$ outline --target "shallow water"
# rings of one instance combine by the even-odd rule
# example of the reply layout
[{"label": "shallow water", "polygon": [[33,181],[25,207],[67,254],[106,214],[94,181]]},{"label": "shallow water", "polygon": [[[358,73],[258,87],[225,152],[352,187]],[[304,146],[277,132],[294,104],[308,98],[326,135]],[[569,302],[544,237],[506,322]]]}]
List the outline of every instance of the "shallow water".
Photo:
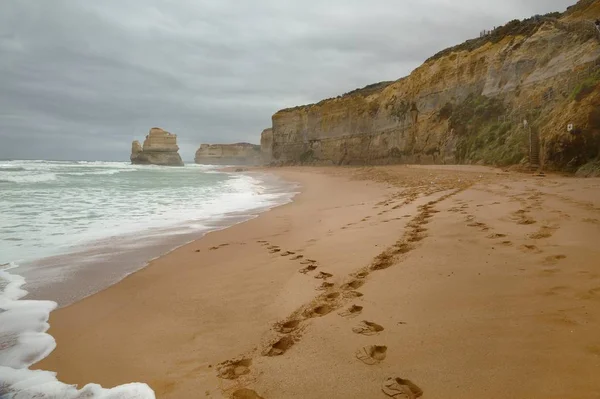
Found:
[{"label": "shallow water", "polygon": [[102,162],[0,161],[0,266],[0,320],[0,399],[17,398],[155,398],[152,390],[146,384],[131,384],[108,390],[92,383],[80,390],[56,381],[54,373],[28,370],[30,366],[48,355],[55,347],[54,339],[47,334],[49,314],[58,305],[67,305],[116,283],[127,275],[143,267],[148,261],[200,237],[210,231],[224,228],[256,216],[260,212],[290,201],[296,188],[271,176],[258,174],[246,175],[217,172],[215,167],[194,165],[178,168],[130,165],[126,163]]}]

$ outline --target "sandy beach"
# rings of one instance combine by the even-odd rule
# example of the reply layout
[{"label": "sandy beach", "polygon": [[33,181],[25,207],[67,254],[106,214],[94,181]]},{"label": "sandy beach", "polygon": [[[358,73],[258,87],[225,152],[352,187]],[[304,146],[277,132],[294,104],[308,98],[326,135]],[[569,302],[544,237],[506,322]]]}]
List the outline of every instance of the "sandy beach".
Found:
[{"label": "sandy beach", "polygon": [[151,262],[147,267],[104,291],[52,313],[50,333],[56,338],[58,348],[36,367],[56,371],[63,382],[83,385],[92,381],[107,387],[136,381],[149,383],[159,398],[386,398],[386,393],[396,398],[433,398],[600,398],[600,179],[578,179],[550,175],[543,178],[480,167],[422,167],[392,166],[361,168],[280,168],[267,171],[301,184],[301,193],[289,204],[275,208],[250,221],[208,235]]}]

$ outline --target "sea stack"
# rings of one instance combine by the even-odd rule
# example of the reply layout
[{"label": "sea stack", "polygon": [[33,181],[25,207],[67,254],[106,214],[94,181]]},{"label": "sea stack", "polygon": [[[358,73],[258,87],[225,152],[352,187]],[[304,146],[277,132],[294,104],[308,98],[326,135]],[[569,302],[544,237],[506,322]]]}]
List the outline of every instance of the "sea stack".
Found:
[{"label": "sea stack", "polygon": [[142,146],[139,141],[133,141],[132,145],[131,160],[132,164],[146,164],[168,166],[183,166],[184,164],[178,152],[179,148],[177,144],[177,135],[167,132],[160,128],[151,128]]},{"label": "sea stack", "polygon": [[195,164],[221,165],[259,165],[261,162],[261,146],[248,143],[237,143],[235,144],[202,144],[195,154]]}]

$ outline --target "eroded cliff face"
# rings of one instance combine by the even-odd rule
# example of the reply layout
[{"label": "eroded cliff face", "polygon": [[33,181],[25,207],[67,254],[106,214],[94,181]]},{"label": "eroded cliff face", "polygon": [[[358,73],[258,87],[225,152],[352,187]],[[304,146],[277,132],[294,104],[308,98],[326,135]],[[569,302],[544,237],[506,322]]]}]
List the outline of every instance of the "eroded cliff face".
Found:
[{"label": "eroded cliff face", "polygon": [[177,136],[159,128],[152,128],[144,141],[143,147],[137,140],[132,143],[132,151],[130,159],[133,164],[147,164],[167,166],[183,166],[184,164],[178,152],[179,148],[177,144]]},{"label": "eroded cliff face", "polygon": [[[272,118],[272,132],[263,135],[261,142],[264,154],[271,154],[272,163],[370,164],[389,163],[485,163],[503,165],[529,162],[530,141],[539,139],[541,144],[540,155],[547,165],[563,169],[576,167],[600,155],[600,37],[592,22],[600,16],[600,1],[583,0],[565,13],[511,22],[487,36],[472,40],[433,56],[407,77],[394,82],[384,82],[315,104],[278,111]],[[575,126],[571,132],[566,132],[569,124]]]},{"label": "eroded cliff face", "polygon": [[237,143],[235,144],[202,144],[195,154],[195,161],[197,164],[218,165],[257,165],[261,164],[261,146],[247,143]]},{"label": "eroded cliff face", "polygon": [[261,142],[260,146],[261,150],[261,160],[263,164],[268,164],[272,162],[273,132],[272,128],[266,128],[261,134]]}]

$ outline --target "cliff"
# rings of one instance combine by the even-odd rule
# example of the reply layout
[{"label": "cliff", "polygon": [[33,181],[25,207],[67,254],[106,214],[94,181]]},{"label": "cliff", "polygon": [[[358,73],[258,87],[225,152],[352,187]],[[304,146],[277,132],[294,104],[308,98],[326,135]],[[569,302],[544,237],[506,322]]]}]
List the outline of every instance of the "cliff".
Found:
[{"label": "cliff", "polygon": [[272,162],[273,158],[272,159],[273,136],[273,130],[270,128],[264,130],[261,134],[260,148],[261,150],[261,159],[263,164],[268,164]]},{"label": "cliff", "polygon": [[178,152],[179,148],[176,141],[177,136],[158,128],[152,128],[144,141],[143,146],[137,141],[133,141],[132,146],[131,160],[132,164],[147,164],[169,166],[183,166],[184,164]]},{"label": "cliff", "polygon": [[555,13],[520,21],[516,20],[474,39],[436,54],[406,77],[393,82],[382,82],[313,104],[278,111],[272,118],[272,132],[263,134],[261,141],[263,154],[274,164],[314,163],[321,164],[444,163],[537,164],[540,156],[547,166],[565,170],[574,170],[600,156],[600,35],[592,22],[600,16],[600,1],[582,0],[563,14]]},{"label": "cliff", "polygon": [[235,144],[202,144],[195,154],[195,161],[197,164],[220,165],[257,165],[261,163],[261,150],[260,146],[247,143],[237,143]]}]

